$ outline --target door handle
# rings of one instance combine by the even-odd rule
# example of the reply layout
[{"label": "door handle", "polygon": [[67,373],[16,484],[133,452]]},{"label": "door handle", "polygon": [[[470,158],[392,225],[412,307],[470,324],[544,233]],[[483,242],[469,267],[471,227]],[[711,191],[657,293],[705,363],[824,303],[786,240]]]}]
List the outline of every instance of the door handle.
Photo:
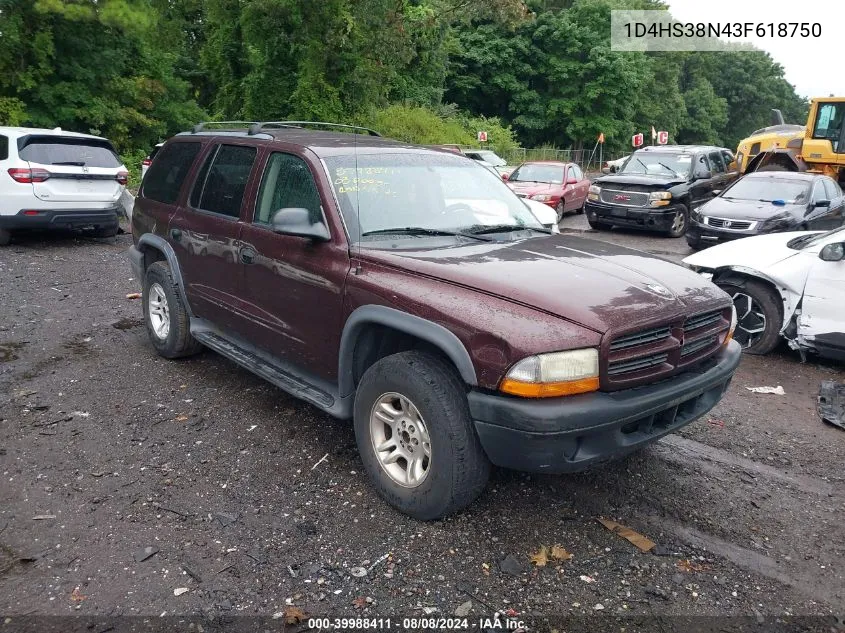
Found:
[{"label": "door handle", "polygon": [[182,232],[179,228],[174,228],[170,230],[170,232],[171,238],[175,241],[179,242],[181,240],[182,236]]},{"label": "door handle", "polygon": [[253,264],[256,254],[254,250],[250,248],[245,248],[240,251],[240,256],[242,263],[247,264]]}]

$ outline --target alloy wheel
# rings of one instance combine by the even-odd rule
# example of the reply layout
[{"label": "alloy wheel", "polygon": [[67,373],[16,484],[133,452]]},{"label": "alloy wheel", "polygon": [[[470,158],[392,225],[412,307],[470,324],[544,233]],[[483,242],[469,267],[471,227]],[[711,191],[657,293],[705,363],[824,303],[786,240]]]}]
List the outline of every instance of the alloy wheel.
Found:
[{"label": "alloy wheel", "polygon": [[149,287],[148,298],[148,312],[150,321],[153,331],[158,338],[162,340],[166,340],[169,334],[170,328],[170,312],[167,297],[163,288],[159,283],[154,283]]},{"label": "alloy wheel", "polygon": [[761,306],[749,295],[738,291],[732,297],[737,315],[737,325],[733,338],[745,349],[752,347],[764,334],[767,323],[765,314]]},{"label": "alloy wheel", "polygon": [[416,488],[424,482],[431,469],[431,441],[425,421],[416,406],[404,395],[394,392],[388,392],[376,399],[370,415],[370,436],[377,460],[383,471],[398,485],[408,488]]}]

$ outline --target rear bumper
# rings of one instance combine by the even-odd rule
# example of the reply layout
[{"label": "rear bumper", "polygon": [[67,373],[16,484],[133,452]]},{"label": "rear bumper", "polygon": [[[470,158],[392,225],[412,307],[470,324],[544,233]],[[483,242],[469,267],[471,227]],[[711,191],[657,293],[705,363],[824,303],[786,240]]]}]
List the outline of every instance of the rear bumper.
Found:
[{"label": "rear bumper", "polygon": [[472,391],[469,395],[470,410],[481,443],[490,460],[496,465],[521,471],[551,473],[577,472],[597,463],[620,457],[683,427],[705,414],[721,399],[740,361],[741,347],[733,340],[725,350],[699,367],[656,384],[617,392],[602,392],[545,400],[528,400]]},{"label": "rear bumper", "polygon": [[47,229],[63,230],[68,229],[77,229],[89,227],[106,228],[118,227],[121,210],[120,204],[104,209],[70,209],[38,210],[36,215],[26,215],[22,212],[12,215],[0,215],[0,228],[8,230]]},{"label": "rear bumper", "polygon": [[665,207],[653,208],[629,207],[610,205],[593,201],[586,201],[585,208],[588,219],[614,225],[634,227],[660,231],[670,230],[678,211],[686,210],[682,204],[677,204]]}]

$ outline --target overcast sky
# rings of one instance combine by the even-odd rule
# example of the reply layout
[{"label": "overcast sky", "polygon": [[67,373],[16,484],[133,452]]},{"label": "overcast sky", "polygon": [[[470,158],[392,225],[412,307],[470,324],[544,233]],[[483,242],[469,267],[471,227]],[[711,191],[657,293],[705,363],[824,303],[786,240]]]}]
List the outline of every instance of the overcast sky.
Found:
[{"label": "overcast sky", "polygon": [[784,67],[786,79],[795,86],[798,94],[807,97],[835,95],[840,96],[845,95],[845,73],[842,69],[842,24],[845,19],[845,0],[690,0],[665,0],[674,18],[682,22],[750,22],[767,24],[771,22],[818,22],[823,30],[820,38],[768,39],[751,38],[745,40],[770,53],[774,60]]}]

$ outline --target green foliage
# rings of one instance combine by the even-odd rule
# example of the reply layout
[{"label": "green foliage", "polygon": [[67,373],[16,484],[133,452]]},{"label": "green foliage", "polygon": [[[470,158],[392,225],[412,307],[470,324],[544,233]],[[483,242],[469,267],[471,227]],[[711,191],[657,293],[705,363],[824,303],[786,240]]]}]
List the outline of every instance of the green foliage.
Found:
[{"label": "green foliage", "polygon": [[808,106],[783,77],[783,69],[763,52],[686,53],[615,53],[609,47],[609,18],[612,8],[666,8],[657,0],[279,0],[0,0],[0,123],[64,128],[106,135],[126,154],[130,170],[154,143],[203,119],[275,120],[289,118],[366,123],[406,142],[475,144],[476,131],[487,129],[493,147],[504,154],[519,145],[591,149],[599,133],[605,133],[608,155],[627,150],[631,133],[667,129],[673,142],[719,142],[731,147],[753,130],[768,124],[770,108],[781,108],[788,121],[803,122]]}]

